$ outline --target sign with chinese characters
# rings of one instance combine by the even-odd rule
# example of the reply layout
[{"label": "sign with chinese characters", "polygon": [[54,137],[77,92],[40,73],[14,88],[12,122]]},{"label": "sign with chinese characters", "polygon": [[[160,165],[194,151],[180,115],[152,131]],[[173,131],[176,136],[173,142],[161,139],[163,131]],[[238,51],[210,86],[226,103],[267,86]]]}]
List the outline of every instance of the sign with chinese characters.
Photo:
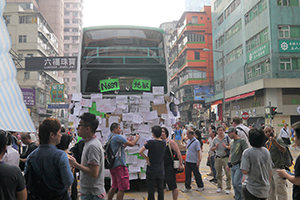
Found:
[{"label": "sign with chinese characters", "polygon": [[104,80],[100,80],[100,92],[106,92],[111,91],[120,90],[119,79],[106,79]]},{"label": "sign with chinese characters", "polygon": [[68,109],[69,108],[69,104],[48,104],[48,109]]},{"label": "sign with chinese characters", "polygon": [[193,104],[193,108],[196,109],[202,109],[202,104],[197,103],[199,104]]},{"label": "sign with chinese characters", "polygon": [[54,71],[75,70],[77,69],[77,57],[26,57],[25,60],[25,70],[28,71],[39,71],[43,70]]},{"label": "sign with chinese characters", "polygon": [[35,89],[21,88],[22,93],[23,95],[23,99],[26,106],[35,106],[35,101],[36,93]]},{"label": "sign with chinese characters", "polygon": [[300,40],[279,40],[279,52],[300,52]]},{"label": "sign with chinese characters", "polygon": [[132,89],[135,90],[150,91],[151,87],[151,80],[146,80],[134,79],[132,85]]},{"label": "sign with chinese characters", "polygon": [[269,42],[267,42],[257,47],[248,53],[247,54],[247,63],[250,63],[268,54],[269,54],[270,50],[269,52]]},{"label": "sign with chinese characters", "polygon": [[65,88],[65,84],[53,83],[51,85],[50,94],[51,102],[65,102],[64,93]]}]

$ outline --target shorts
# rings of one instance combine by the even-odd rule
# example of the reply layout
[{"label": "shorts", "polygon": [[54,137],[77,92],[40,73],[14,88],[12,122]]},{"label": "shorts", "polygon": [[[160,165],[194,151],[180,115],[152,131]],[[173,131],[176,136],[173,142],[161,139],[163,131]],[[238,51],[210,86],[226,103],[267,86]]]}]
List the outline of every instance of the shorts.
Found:
[{"label": "shorts", "polygon": [[169,190],[173,190],[177,188],[176,179],[175,170],[174,172],[174,167],[171,165],[167,166],[165,166],[165,178],[164,182],[166,183],[164,185],[165,189],[167,184],[169,189]]},{"label": "shorts", "polygon": [[129,179],[129,175],[128,170],[126,166],[118,166],[118,167],[111,169],[110,168],[110,172],[112,180],[112,184],[111,188],[117,189],[122,191],[129,190],[130,188]]}]

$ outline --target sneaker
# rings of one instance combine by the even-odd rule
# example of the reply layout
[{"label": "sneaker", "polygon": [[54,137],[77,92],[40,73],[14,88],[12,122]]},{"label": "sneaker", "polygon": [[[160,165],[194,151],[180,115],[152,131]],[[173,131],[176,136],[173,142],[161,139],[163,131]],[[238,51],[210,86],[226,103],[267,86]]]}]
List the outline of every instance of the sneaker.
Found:
[{"label": "sneaker", "polygon": [[208,176],[213,176],[213,172],[211,172],[206,175]]},{"label": "sneaker", "polygon": [[180,190],[184,193],[188,193],[192,192],[192,189],[189,189],[185,188],[184,190]]},{"label": "sneaker", "polygon": [[219,193],[223,192],[222,191],[221,187],[220,189],[219,187],[216,192]]},{"label": "sneaker", "polygon": [[192,182],[195,180],[193,176],[191,179]]},{"label": "sneaker", "polygon": [[230,194],[230,190],[226,189],[226,194]]},{"label": "sneaker", "polygon": [[195,190],[198,191],[199,191],[199,192],[204,190],[204,187],[199,187]]}]

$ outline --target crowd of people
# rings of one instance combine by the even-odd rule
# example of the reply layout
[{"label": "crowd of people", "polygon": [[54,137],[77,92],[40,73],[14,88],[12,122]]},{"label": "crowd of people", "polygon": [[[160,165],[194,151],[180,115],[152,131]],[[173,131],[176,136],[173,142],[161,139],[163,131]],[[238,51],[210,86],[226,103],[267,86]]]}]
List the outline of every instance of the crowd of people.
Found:
[{"label": "crowd of people", "polygon": [[[105,175],[104,168],[105,153],[102,145],[95,135],[99,123],[95,115],[86,112],[81,117],[77,129],[77,133],[82,139],[74,145],[70,146],[73,136],[62,128],[60,122],[54,118],[47,118],[38,126],[38,135],[27,133],[18,133],[0,130],[0,199],[49,199],[54,200],[59,199],[63,200],[78,199],[77,182],[77,171],[80,175],[80,195],[82,200],[107,199],[112,200],[116,193],[116,200],[123,200],[125,191],[130,189],[129,173],[126,164],[125,148],[129,146],[134,147],[140,138],[138,134],[127,139],[121,135],[121,125],[113,122],[110,126],[111,133],[108,137],[112,150],[116,157],[110,172],[112,183],[106,195],[104,179]],[[242,125],[240,117],[233,117],[230,128],[225,123],[217,126],[211,125],[208,129],[209,134],[208,143],[209,147],[207,163],[210,167],[212,177],[211,182],[217,185],[217,193],[223,192],[223,177],[225,173],[225,193],[230,194],[232,186],[234,190],[234,199],[239,200],[265,199],[274,200],[287,200],[286,183],[287,179],[294,184],[293,191],[293,199],[300,199],[300,157],[296,160],[294,174],[289,172],[285,160],[289,151],[290,138],[293,134],[294,148],[300,145],[300,125],[293,129],[292,135],[285,123],[279,134],[275,134],[274,129],[267,125],[259,129]],[[196,191],[203,191],[205,188],[199,168],[202,158],[203,144],[201,131],[194,128],[177,125],[171,134],[166,127],[153,126],[151,130],[152,136],[140,149],[138,153],[145,159],[147,164],[146,179],[149,200],[155,200],[155,190],[158,194],[158,200],[163,200],[166,188],[172,191],[173,200],[177,200],[179,192],[176,181],[176,172],[174,168],[174,157],[178,158],[179,165],[177,170],[185,172],[185,188],[181,191],[185,193],[192,192],[191,182],[195,180],[197,186]],[[182,152],[186,153],[185,162],[182,156]],[[180,151],[183,147],[187,151]]]}]

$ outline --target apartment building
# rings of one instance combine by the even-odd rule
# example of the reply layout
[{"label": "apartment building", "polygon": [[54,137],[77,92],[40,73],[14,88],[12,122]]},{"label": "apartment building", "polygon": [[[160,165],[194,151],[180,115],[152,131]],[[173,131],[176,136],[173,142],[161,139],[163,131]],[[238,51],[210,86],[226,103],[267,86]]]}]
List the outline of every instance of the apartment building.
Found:
[{"label": "apartment building", "polygon": [[[213,63],[213,56],[212,52],[203,51],[203,49],[212,49],[212,36],[211,13],[211,6],[204,6],[201,12],[185,12],[178,21],[175,29],[170,39],[171,47],[169,55],[170,85],[171,90],[174,92],[179,102],[180,120],[184,122],[193,122],[198,124],[204,122],[204,115],[199,112],[201,106],[204,106],[204,100],[214,94],[213,87],[214,82]],[[193,109],[194,104],[199,104],[199,109]]]},{"label": "apartment building", "polygon": [[[58,39],[49,25],[43,16],[40,12],[28,9],[24,10],[22,5],[17,4],[8,4],[3,14],[10,36],[12,44],[12,48],[21,58],[28,57],[37,57],[58,56]],[[17,69],[17,80],[22,90],[23,89],[29,89],[31,93],[35,95],[34,102],[27,106],[29,110],[35,126],[38,126],[41,121],[47,117],[54,116],[61,116],[52,111],[47,109],[47,106],[50,102],[50,96],[49,94],[51,83],[61,83],[63,80],[59,77],[57,72],[33,71],[25,71],[25,63],[23,59]]]},{"label": "apartment building", "polygon": [[[64,52],[64,56],[78,56],[80,39],[82,30],[82,16],[83,18],[82,11],[83,7],[82,6],[82,0],[64,0]],[[64,81],[67,85],[67,94],[70,96],[74,93],[76,92],[76,70],[72,70],[74,71],[65,71],[64,74]]]},{"label": "apartment building", "polygon": [[[278,0],[253,0],[249,1],[233,0],[213,0],[212,5],[213,43],[214,50],[223,51],[224,57],[219,52],[214,52],[214,66],[215,96],[205,100],[206,102],[212,104],[215,109],[222,109],[221,100],[223,96],[223,87],[225,87],[225,101],[226,103],[224,117],[229,121],[231,117],[236,116],[242,117],[245,112],[249,114],[249,119],[243,121],[247,124],[254,123],[259,125],[262,123],[274,125],[277,133],[285,122],[291,124],[300,120],[299,113],[300,115],[300,66],[299,62],[300,52],[300,19],[296,17],[300,11],[299,0],[293,0],[286,1]],[[278,114],[271,120],[266,108],[271,105],[278,108]],[[224,66],[225,76],[223,77],[222,72]],[[222,113],[220,113],[219,118],[223,118]],[[224,80],[226,84],[222,84]]]}]

